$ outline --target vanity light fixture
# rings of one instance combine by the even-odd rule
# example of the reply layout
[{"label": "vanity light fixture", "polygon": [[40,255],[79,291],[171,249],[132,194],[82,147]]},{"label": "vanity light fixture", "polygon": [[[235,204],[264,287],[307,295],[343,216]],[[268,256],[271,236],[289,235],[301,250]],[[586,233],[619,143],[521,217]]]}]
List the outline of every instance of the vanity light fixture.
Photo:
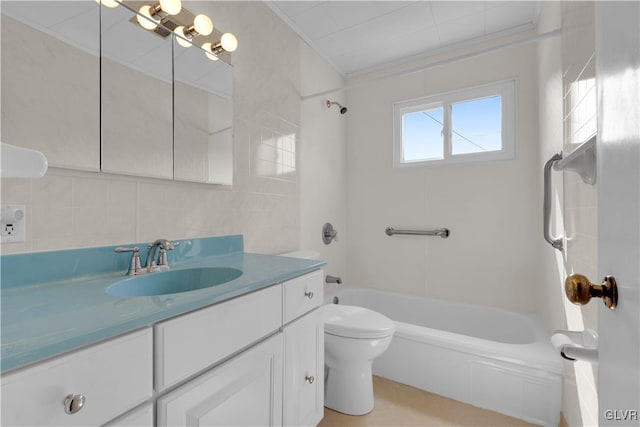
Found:
[{"label": "vanity light fixture", "polygon": [[221,32],[214,29],[212,21],[206,14],[193,15],[190,11],[182,7],[182,0],[159,0],[153,5],[146,4],[140,7],[140,0],[94,0],[98,3],[109,8],[113,8],[121,4],[135,14],[129,21],[146,29],[163,38],[173,35],[178,44],[186,48],[191,47],[196,37],[202,37],[198,42],[204,50],[207,57],[214,61],[220,59],[222,52],[222,60],[229,61],[228,53],[234,52],[238,46],[238,39],[231,33],[221,34],[219,42],[214,42]]},{"label": "vanity light fixture", "polygon": [[213,44],[208,42],[203,44],[202,47],[205,51],[208,58],[212,60],[218,60],[218,54],[224,51],[228,52],[232,52],[236,50],[238,46],[238,42],[236,37],[231,33],[224,33],[221,37],[220,42]]},{"label": "vanity light fixture", "polygon": [[146,29],[151,31],[156,29],[159,24],[169,15],[177,15],[182,9],[182,5],[181,0],[159,0],[159,2],[153,6],[145,5],[139,8],[137,18],[139,25]]},{"label": "vanity light fixture", "polygon": [[211,34],[213,30],[213,24],[210,18],[204,14],[198,14],[194,19],[194,23],[187,27],[183,26],[177,26],[174,31],[178,36],[175,40],[183,47],[187,48],[191,46],[193,38],[199,35],[207,36]]}]

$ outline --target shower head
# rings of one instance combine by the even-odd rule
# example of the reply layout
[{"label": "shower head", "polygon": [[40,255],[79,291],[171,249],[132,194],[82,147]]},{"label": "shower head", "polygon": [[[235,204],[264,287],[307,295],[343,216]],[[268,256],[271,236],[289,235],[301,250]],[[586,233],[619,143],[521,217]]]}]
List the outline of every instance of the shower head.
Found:
[{"label": "shower head", "polygon": [[331,108],[331,106],[335,104],[336,105],[340,108],[340,114],[343,115],[348,111],[347,107],[344,106],[339,103],[334,101],[326,100],[326,104],[327,108]]}]

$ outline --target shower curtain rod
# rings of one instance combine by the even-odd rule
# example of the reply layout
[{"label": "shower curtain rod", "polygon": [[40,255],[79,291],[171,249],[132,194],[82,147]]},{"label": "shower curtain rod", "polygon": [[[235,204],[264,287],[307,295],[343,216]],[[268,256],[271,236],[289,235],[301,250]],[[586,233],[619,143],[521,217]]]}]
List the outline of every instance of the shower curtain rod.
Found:
[{"label": "shower curtain rod", "polygon": [[309,95],[299,96],[302,101],[325,96],[343,90],[347,90],[390,78],[402,77],[427,70],[432,68],[461,61],[474,57],[484,55],[496,51],[535,42],[559,35],[562,29],[556,29],[536,36],[510,42],[504,44],[483,49],[478,51],[465,54],[442,60],[401,71],[350,84],[347,84],[342,87],[324,91]]}]

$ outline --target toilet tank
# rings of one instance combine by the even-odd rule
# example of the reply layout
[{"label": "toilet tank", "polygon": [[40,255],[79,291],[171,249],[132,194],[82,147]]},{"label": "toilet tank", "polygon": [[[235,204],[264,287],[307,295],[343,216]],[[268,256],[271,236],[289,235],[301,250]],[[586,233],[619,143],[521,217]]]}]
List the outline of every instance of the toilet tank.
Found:
[{"label": "toilet tank", "polygon": [[320,255],[318,252],[306,250],[300,250],[298,251],[289,252],[285,253],[279,255],[282,256],[295,258],[308,259],[318,260],[320,259]]}]

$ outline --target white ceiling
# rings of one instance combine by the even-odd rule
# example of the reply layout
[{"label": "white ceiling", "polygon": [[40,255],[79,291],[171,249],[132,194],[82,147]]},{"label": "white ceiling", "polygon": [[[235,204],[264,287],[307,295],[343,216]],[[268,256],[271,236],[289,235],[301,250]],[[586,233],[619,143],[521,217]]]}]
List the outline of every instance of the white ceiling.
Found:
[{"label": "white ceiling", "polygon": [[308,43],[340,72],[347,75],[390,65],[401,60],[436,52],[441,49],[535,28],[540,10],[540,1],[435,1],[429,0],[411,1],[308,1],[270,0],[266,3]]}]

